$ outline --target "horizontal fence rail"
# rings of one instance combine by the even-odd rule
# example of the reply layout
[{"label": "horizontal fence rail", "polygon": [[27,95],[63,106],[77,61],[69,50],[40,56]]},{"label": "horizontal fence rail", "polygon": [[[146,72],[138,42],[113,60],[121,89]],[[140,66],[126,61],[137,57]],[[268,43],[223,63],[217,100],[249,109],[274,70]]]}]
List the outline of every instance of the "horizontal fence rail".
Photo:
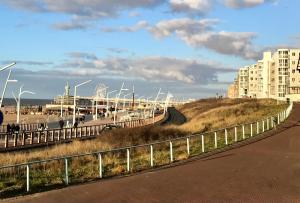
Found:
[{"label": "horizontal fence rail", "polygon": [[44,187],[52,187],[72,184],[119,175],[125,174],[163,165],[198,155],[242,141],[275,128],[289,116],[293,106],[292,102],[288,108],[276,115],[265,118],[258,121],[224,128],[209,132],[193,134],[189,136],[154,142],[152,143],[109,150],[54,158],[13,165],[9,165],[0,167],[0,197],[5,197],[11,194],[39,191]]},{"label": "horizontal fence rail", "polygon": [[[106,123],[108,124],[103,124],[84,126],[79,126],[76,128],[72,127],[70,128],[37,130],[37,129],[30,131],[19,131],[19,132],[0,134],[0,150],[10,149],[32,145],[37,146],[42,144],[63,142],[68,141],[73,139],[84,138],[92,137],[100,135],[103,131],[113,125],[113,123]],[[159,115],[154,118],[140,119],[128,121],[120,122],[116,122],[116,126],[119,128],[132,128],[141,126],[145,126],[159,121],[163,118],[163,115]]]}]

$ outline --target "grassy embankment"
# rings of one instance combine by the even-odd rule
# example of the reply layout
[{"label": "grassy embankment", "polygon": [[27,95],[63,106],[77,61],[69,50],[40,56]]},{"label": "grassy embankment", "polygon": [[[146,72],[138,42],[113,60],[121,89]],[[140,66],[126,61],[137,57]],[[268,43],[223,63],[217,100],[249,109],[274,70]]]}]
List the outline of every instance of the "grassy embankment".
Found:
[{"label": "grassy embankment", "polygon": [[[177,108],[189,119],[186,123],[180,126],[152,127],[142,127],[131,129],[120,129],[104,133],[102,136],[92,140],[82,142],[76,141],[70,144],[58,145],[50,148],[38,149],[31,151],[0,154],[0,166],[5,165],[68,155],[84,153],[102,150],[106,150],[119,147],[148,143],[159,140],[165,140],[171,138],[184,136],[191,133],[208,131],[238,124],[256,121],[262,118],[276,114],[286,108],[287,104],[276,105],[276,101],[272,100],[256,100],[238,99],[234,100],[226,99],[219,100],[213,99],[206,99],[184,105]],[[64,160],[35,165],[32,169],[31,182],[33,190],[38,190],[42,186],[52,186],[64,184]],[[72,183],[96,179],[99,175],[99,163],[97,155],[90,155],[76,158],[72,158],[69,162],[70,179]],[[13,169],[0,172],[0,196],[7,194],[10,190],[23,191],[25,186],[25,167],[18,169]],[[126,150],[116,153],[108,153],[103,155],[103,175],[106,177],[118,174],[126,173]],[[140,170],[149,167],[149,148],[139,148],[130,150],[131,158],[131,171]],[[168,143],[154,145],[154,164],[157,166],[169,163],[169,147]],[[173,142],[174,160],[186,159],[188,156],[186,149],[185,139]],[[190,139],[191,155],[201,154],[200,137],[196,137]],[[212,136],[208,135],[205,141],[205,149],[210,150],[214,148],[213,143]],[[229,143],[233,143],[233,129],[228,129],[228,135]],[[221,145],[225,143],[221,136],[218,136],[218,140]],[[246,133],[246,137],[249,137],[249,126],[245,128]],[[12,178],[9,174],[18,171],[17,175]],[[239,140],[241,140],[241,131],[239,128]]]}]

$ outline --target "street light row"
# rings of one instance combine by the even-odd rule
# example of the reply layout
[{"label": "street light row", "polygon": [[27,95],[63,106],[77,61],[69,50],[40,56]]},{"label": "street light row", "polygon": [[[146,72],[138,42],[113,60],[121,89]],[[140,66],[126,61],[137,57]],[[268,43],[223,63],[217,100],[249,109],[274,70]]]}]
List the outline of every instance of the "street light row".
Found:
[{"label": "street light row", "polygon": [[[17,64],[14,62],[2,68],[0,68],[0,72],[5,70],[9,68],[10,68],[8,76],[5,83],[3,91],[1,96],[0,105],[0,109],[2,106],[3,101],[7,86],[9,82],[18,82],[18,80],[13,79],[15,80],[10,79],[11,74],[12,70],[11,67],[12,67]],[[17,99],[15,95],[12,91],[13,98],[14,97],[17,104],[17,123],[19,123],[20,117],[20,109],[21,95],[25,93],[34,94],[36,93],[29,91],[22,91],[23,87],[23,85],[22,84],[19,90],[18,98]]]},{"label": "street light row", "polygon": [[[23,85],[22,85],[19,90],[18,99],[12,91],[12,94],[17,104],[17,123],[19,123],[20,119],[20,109],[21,95],[25,94],[26,93],[31,94],[35,94],[34,92],[28,91],[27,90],[23,91]],[[74,94],[73,113],[73,124],[75,123],[76,119],[76,106],[77,88],[91,82],[91,80],[86,81],[79,84],[75,85],[74,90]],[[116,123],[116,117],[119,100],[121,95],[123,91],[128,91],[129,89],[124,88],[124,82],[123,82],[118,94],[116,95],[114,113],[113,117],[114,123],[115,125]],[[5,83],[4,90],[3,90],[0,102],[0,107],[2,107],[3,99],[6,91],[7,85],[10,82],[17,82],[17,80],[14,80],[10,79],[11,73],[12,70],[10,68],[9,72],[8,76]],[[158,98],[161,95],[165,93],[161,92],[161,88],[160,88],[155,99],[153,107],[153,120],[154,118],[154,114]],[[108,111],[108,103],[109,95],[117,91],[118,90],[114,90],[106,93],[106,115]],[[15,62],[0,68],[0,72],[12,67],[16,64]],[[97,115],[98,107],[97,103],[98,99],[98,93],[97,91],[96,100],[96,113],[95,117],[97,121]],[[146,96],[141,96],[137,99],[139,100],[139,106],[140,104],[140,100]],[[130,95],[131,93],[124,95],[124,101],[125,101],[125,97]],[[153,98],[152,97],[148,97],[147,100],[147,106],[149,102],[149,98]],[[125,102],[123,104],[123,109],[125,109]],[[134,86],[133,89],[133,93],[132,93],[134,96]],[[108,87],[103,88],[107,90]],[[167,98],[168,100],[168,95]]]}]

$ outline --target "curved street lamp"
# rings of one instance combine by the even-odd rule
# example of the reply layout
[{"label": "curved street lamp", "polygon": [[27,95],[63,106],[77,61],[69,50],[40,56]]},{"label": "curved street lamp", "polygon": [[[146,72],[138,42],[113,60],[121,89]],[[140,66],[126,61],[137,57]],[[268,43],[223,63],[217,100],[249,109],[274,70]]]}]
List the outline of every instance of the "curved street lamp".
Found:
[{"label": "curved street lamp", "polygon": [[22,91],[23,87],[23,85],[22,85],[19,90],[18,98],[17,99],[13,92],[12,93],[12,94],[14,98],[17,103],[17,123],[19,123],[20,115],[20,109],[21,95],[25,93],[31,94],[35,94],[34,92],[28,91]]},{"label": "curved street lamp", "polygon": [[[0,108],[2,108],[2,105],[4,97],[6,91],[7,85],[9,82],[17,82],[17,80],[10,80],[11,73],[12,69],[10,69],[9,72],[8,76],[6,80],[4,88],[2,94],[0,104]],[[15,65],[17,63],[13,62],[15,63],[12,63],[0,69],[0,71],[2,71],[6,70],[6,69],[11,67]]]},{"label": "curved street lamp", "polygon": [[74,89],[74,97],[73,112],[73,125],[75,124],[75,120],[76,114],[75,116],[76,112],[76,100],[77,88],[90,82],[91,82],[91,80],[87,80],[89,81],[86,81],[75,86]]}]

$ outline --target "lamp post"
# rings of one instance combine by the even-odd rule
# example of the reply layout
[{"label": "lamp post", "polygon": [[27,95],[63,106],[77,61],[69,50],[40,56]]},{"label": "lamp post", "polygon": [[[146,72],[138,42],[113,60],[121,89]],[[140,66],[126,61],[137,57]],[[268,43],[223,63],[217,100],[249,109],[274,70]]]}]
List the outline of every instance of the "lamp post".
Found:
[{"label": "lamp post", "polygon": [[164,109],[164,116],[167,110],[167,108],[169,104],[170,99],[174,96],[168,92],[167,96],[166,97]]},{"label": "lamp post", "polygon": [[63,106],[64,100],[64,96],[60,95],[57,96],[59,96],[61,101],[60,102],[60,116],[62,119],[63,115]]},{"label": "lamp post", "polygon": [[143,96],[142,96],[138,98],[139,102],[139,107],[140,109],[141,99],[145,97]]},{"label": "lamp post", "polygon": [[105,87],[103,88],[97,89],[96,96],[95,112],[95,120],[99,119],[98,118],[98,102],[97,104],[99,97],[98,99],[99,93],[100,91],[108,88],[109,87]]},{"label": "lamp post", "polygon": [[76,112],[76,98],[77,94],[76,96],[77,92],[77,88],[90,82],[91,82],[91,80],[87,80],[89,81],[86,81],[75,86],[74,89],[74,97],[73,112],[73,126],[75,122],[75,120],[76,114],[75,116]]},{"label": "lamp post", "polygon": [[118,107],[118,103],[120,96],[122,92],[122,91],[126,91],[129,89],[125,89],[123,88],[124,86],[124,82],[123,82],[119,92],[115,101],[114,117],[114,126],[116,123],[116,115],[117,111],[116,113]]},{"label": "lamp post", "polygon": [[123,110],[125,110],[125,98],[133,93],[130,93],[123,96]]},{"label": "lamp post", "polygon": [[5,66],[2,68],[0,68],[0,72],[5,70],[11,67],[12,66],[13,66],[17,63],[14,62],[10,64]]},{"label": "lamp post", "polygon": [[29,91],[22,91],[23,85],[22,85],[19,90],[18,99],[15,97],[14,93],[12,93],[14,97],[16,102],[17,102],[17,124],[19,124],[20,116],[20,109],[21,95],[25,93],[34,94],[36,93]]},{"label": "lamp post", "polygon": [[159,96],[163,94],[165,94],[161,92],[161,88],[159,88],[159,90],[155,99],[153,109],[153,117],[152,115],[153,119],[153,125],[155,121],[154,115],[155,117],[155,110],[157,101]]},{"label": "lamp post", "polygon": [[[146,114],[146,108],[148,108],[149,104],[149,99],[151,99],[153,97],[151,96],[146,99],[147,100],[146,105],[146,107],[144,109],[144,118]],[[149,114],[150,116],[150,111]]]},{"label": "lamp post", "polygon": [[108,102],[109,98],[109,95],[117,91],[118,90],[114,90],[112,91],[111,91],[107,93],[106,102],[106,117],[109,117],[107,116],[108,114],[108,109],[109,103],[108,105],[109,100]]},{"label": "lamp post", "polygon": [[[4,97],[6,91],[7,85],[9,82],[17,82],[17,80],[10,80],[11,73],[12,69],[10,69],[9,72],[8,76],[6,80],[6,81],[2,94],[0,104],[0,108],[2,108],[2,105]],[[7,67],[10,67],[14,65],[15,63],[11,64]]]}]

